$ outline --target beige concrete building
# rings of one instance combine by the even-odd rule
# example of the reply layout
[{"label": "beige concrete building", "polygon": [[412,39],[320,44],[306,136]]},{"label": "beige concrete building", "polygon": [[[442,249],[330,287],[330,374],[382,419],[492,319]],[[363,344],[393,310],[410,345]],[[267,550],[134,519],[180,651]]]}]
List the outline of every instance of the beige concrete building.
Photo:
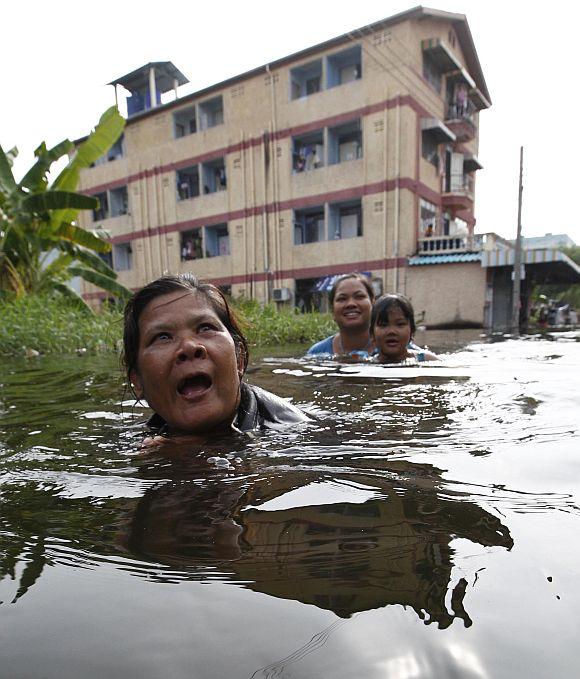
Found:
[{"label": "beige concrete building", "polygon": [[[111,262],[123,284],[135,288],[165,272],[189,271],[222,286],[231,293],[303,308],[324,306],[324,292],[334,275],[355,270],[368,273],[378,290],[409,293],[428,325],[466,321],[483,325],[486,300],[486,272],[480,263],[430,267],[409,265],[414,255],[475,251],[473,236],[479,113],[490,105],[490,97],[465,16],[416,8],[309,48],[193,94],[162,103],[161,95],[188,81],[170,62],[151,63],[110,83],[129,90],[127,124],[123,139],[94,167],[82,172],[81,191],[100,197],[101,208],[83,217],[83,227],[108,231],[113,247]],[[477,289],[467,294],[458,280],[477,280]],[[86,287],[85,295],[96,300],[100,292]]]}]

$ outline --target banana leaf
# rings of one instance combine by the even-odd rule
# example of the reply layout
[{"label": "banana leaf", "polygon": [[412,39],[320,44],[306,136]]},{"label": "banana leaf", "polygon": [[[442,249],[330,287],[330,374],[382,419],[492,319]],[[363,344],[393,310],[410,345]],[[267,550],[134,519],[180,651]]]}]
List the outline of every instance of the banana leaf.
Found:
[{"label": "banana leaf", "polygon": [[73,262],[75,257],[67,253],[61,253],[49,264],[43,268],[40,278],[42,284],[46,280],[52,279],[57,280],[62,272],[66,270]]},{"label": "banana leaf", "polygon": [[[73,255],[75,260],[89,268],[99,272],[111,279],[115,280],[117,276],[116,272],[106,264],[100,256],[88,250],[66,244],[70,247],[66,251]],[[62,249],[67,246],[61,245]]]},{"label": "banana leaf", "polygon": [[128,299],[132,294],[132,292],[124,286],[116,281],[100,273],[84,267],[76,266],[71,266],[68,270],[72,276],[79,276],[88,282],[99,287],[108,292],[109,292],[123,300]]},{"label": "banana leaf", "polygon": [[70,140],[66,139],[61,142],[48,151],[44,142],[35,150],[35,154],[38,158],[38,160],[25,175],[20,182],[20,186],[34,191],[46,187],[46,175],[52,163],[73,150],[74,146]]},{"label": "banana leaf", "polygon": [[67,285],[56,280],[52,285],[52,289],[57,291],[70,301],[74,303],[78,308],[91,314],[93,314],[93,310],[91,308],[79,294]]},{"label": "banana leaf", "polygon": [[0,191],[9,194],[17,189],[17,184],[12,173],[11,164],[6,154],[0,145]]},{"label": "banana leaf", "polygon": [[125,126],[125,120],[119,113],[115,105],[108,109],[101,117],[98,124],[90,135],[78,148],[75,155],[69,164],[59,175],[52,184],[52,189],[75,190],[78,184],[80,170],[88,167],[107,152],[120,136]]},{"label": "banana leaf", "polygon": [[72,224],[62,224],[53,232],[58,239],[62,239],[97,252],[105,253],[111,251],[111,244],[91,232]]},{"label": "banana leaf", "polygon": [[80,209],[96,209],[98,206],[98,200],[92,197],[69,191],[58,191],[50,190],[50,191],[30,195],[23,199],[22,203],[22,207],[32,212],[42,212],[50,210],[64,211],[72,207],[76,213]]}]

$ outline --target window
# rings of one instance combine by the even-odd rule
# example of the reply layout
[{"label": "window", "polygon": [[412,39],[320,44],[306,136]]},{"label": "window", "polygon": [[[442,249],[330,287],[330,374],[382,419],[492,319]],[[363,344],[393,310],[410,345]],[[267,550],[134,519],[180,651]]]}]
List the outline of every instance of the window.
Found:
[{"label": "window", "polygon": [[123,157],[124,153],[124,135],[121,135],[117,141],[113,144],[109,150],[106,155],[109,162]]},{"label": "window", "polygon": [[208,257],[224,256],[230,254],[228,228],[227,223],[205,227],[205,256]]},{"label": "window", "polygon": [[112,269],[113,267],[113,255],[112,250],[105,253],[98,253],[99,258],[110,268]]},{"label": "window", "polygon": [[348,161],[358,159],[362,157],[362,133],[360,119],[333,128],[329,128],[328,132],[329,152],[329,164],[334,164]]},{"label": "window", "polygon": [[293,138],[292,142],[293,146],[293,171],[299,173],[299,172],[308,171],[324,166],[324,150],[323,129],[319,131]]},{"label": "window", "polygon": [[93,211],[93,221],[99,221],[107,219],[110,217],[117,217],[123,215],[128,214],[128,193],[127,186],[122,186],[117,188],[97,194],[93,196],[99,200],[99,207]]},{"label": "window", "polygon": [[180,245],[181,249],[181,261],[188,261],[196,259],[200,259],[203,257],[202,242],[201,227],[193,230],[182,232]]},{"label": "window", "polygon": [[310,95],[320,91],[322,79],[322,60],[318,60],[307,64],[305,64],[295,68],[290,71],[291,92],[291,99],[296,99]]},{"label": "window", "polygon": [[420,237],[429,237],[436,235],[437,227],[437,206],[421,198],[420,203]]},{"label": "window", "polygon": [[437,168],[439,167],[439,157],[438,142],[434,134],[429,130],[422,130],[422,157]]},{"label": "window", "polygon": [[118,188],[110,190],[109,194],[110,214],[111,217],[115,217],[127,214],[128,212],[128,197],[127,186],[123,186]]},{"label": "window", "polygon": [[130,242],[113,245],[113,262],[115,271],[124,271],[133,269],[132,260],[132,247]]},{"label": "window", "polygon": [[93,163],[92,162],[91,167],[95,167],[120,158],[124,156],[124,135],[122,134],[119,138],[104,155],[99,158]]},{"label": "window", "polygon": [[198,164],[190,167],[177,171],[176,176],[178,201],[185,200],[190,198],[194,198],[200,195],[200,181]]},{"label": "window", "polygon": [[317,285],[320,279],[316,278],[311,278],[307,279],[295,279],[295,307],[302,313],[314,311],[323,312],[328,311],[328,302],[326,293],[321,292],[317,289]]},{"label": "window", "polygon": [[344,203],[332,204],[329,207],[329,232],[328,236],[329,240],[334,239],[342,239],[358,237],[362,236],[362,213],[361,200]]},{"label": "window", "polygon": [[99,206],[93,210],[93,221],[100,221],[109,218],[109,211],[107,191],[101,193],[95,194],[92,196],[99,201]]},{"label": "window", "polygon": [[225,190],[227,186],[226,174],[224,157],[205,162],[201,165],[202,170],[203,192],[207,194]]},{"label": "window", "polygon": [[294,211],[294,244],[297,245],[308,243],[316,242],[324,240],[324,227],[325,221],[324,206],[319,206]]},{"label": "window", "polygon": [[214,127],[223,123],[224,121],[223,100],[221,95],[212,99],[199,104],[199,126],[201,130],[205,130]]},{"label": "window", "polygon": [[327,87],[330,88],[360,79],[362,74],[361,65],[361,49],[360,45],[356,45],[348,49],[330,56],[327,59]]},{"label": "window", "polygon": [[440,94],[441,92],[442,75],[440,70],[431,58],[424,53],[423,54],[423,76],[432,87]]},{"label": "window", "polygon": [[451,193],[468,189],[468,177],[465,172],[464,167],[464,155],[447,149],[445,153],[445,193]]},{"label": "window", "polygon": [[180,138],[197,132],[196,107],[194,106],[181,110],[174,114],[173,118],[174,122],[174,134],[175,138]]}]

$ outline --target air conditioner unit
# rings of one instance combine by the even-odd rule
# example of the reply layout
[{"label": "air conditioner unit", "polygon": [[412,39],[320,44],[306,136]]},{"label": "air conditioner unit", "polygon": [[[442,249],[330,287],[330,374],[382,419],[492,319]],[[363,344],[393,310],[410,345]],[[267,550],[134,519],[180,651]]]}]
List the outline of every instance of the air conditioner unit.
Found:
[{"label": "air conditioner unit", "polygon": [[272,292],[272,297],[274,301],[278,302],[289,301],[291,298],[291,290],[286,287],[281,288],[274,288]]}]

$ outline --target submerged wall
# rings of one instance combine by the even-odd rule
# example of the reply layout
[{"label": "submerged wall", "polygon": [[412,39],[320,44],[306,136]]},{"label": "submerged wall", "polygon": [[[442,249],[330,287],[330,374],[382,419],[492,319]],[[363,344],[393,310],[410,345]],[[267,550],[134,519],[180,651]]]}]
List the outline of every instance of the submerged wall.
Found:
[{"label": "submerged wall", "polygon": [[428,327],[484,327],[484,319],[486,283],[486,269],[478,262],[469,262],[408,267],[405,271],[406,283],[405,289],[414,306],[417,322]]}]

